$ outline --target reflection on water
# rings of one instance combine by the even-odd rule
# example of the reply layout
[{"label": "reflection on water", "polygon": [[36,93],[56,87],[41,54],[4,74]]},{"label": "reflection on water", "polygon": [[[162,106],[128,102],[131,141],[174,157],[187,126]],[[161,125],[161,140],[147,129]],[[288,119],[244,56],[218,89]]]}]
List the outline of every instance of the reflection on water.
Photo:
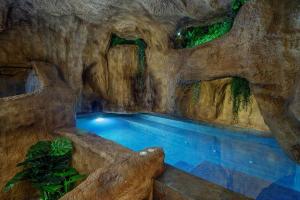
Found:
[{"label": "reflection on water", "polygon": [[300,168],[283,153],[274,139],[257,137],[227,130],[188,122],[169,119],[146,114],[120,116],[116,115],[100,114],[81,117],[77,119],[77,127],[83,129],[94,132],[103,137],[112,140],[133,150],[138,151],[151,146],[158,146],[164,149],[166,156],[166,162],[185,171],[234,191],[259,200],[300,200]]}]

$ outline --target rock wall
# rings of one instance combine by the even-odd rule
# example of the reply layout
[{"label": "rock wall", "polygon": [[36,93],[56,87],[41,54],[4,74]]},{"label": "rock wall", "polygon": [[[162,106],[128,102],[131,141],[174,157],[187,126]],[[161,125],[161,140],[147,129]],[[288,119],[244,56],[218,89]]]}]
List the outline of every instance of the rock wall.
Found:
[{"label": "rock wall", "polygon": [[75,146],[72,165],[81,172],[90,175],[83,182],[72,191],[61,198],[65,200],[84,199],[98,199],[109,200],[113,199],[124,200],[137,200],[152,199],[152,195],[154,183],[154,179],[162,173],[164,169],[164,154],[162,150],[155,148],[149,149],[139,152],[134,152],[119,145],[111,141],[106,140],[98,136],[87,133],[80,133],[72,128],[56,131],[57,135],[70,138]]},{"label": "rock wall", "polygon": [[[135,78],[138,71],[138,54],[136,45],[121,45],[109,49],[107,57],[107,70],[98,72],[93,65],[85,75],[86,84],[92,87],[101,85],[105,90],[96,89],[93,91],[101,91],[99,99],[106,100],[103,104],[103,109],[107,111],[127,112],[134,111],[156,112],[165,113],[165,108],[159,108],[153,109],[153,105],[160,97],[165,99],[167,94],[158,94],[154,91],[161,86],[151,83],[151,74],[153,69],[149,65],[145,74],[145,90],[142,95],[138,95],[137,84]],[[251,102],[247,110],[242,108],[237,120],[233,117],[230,83],[230,79],[223,79],[214,81],[204,81],[201,85],[199,99],[195,103],[193,99],[191,84],[186,87],[181,87],[175,82],[173,87],[176,89],[175,101],[175,105],[169,113],[196,120],[205,121],[211,123],[247,128],[252,128],[257,130],[266,131],[270,130],[265,124],[254,96],[251,97]],[[91,94],[91,99],[87,98],[86,104],[92,104],[94,98]],[[162,82],[167,73],[163,73],[158,77],[153,78],[157,78],[161,77]],[[148,95],[148,106],[144,95]],[[83,93],[93,92],[85,89]],[[91,111],[91,109],[86,109],[86,111]]]},{"label": "rock wall", "polygon": [[5,97],[12,96],[20,94],[24,94],[26,91],[25,84],[26,86],[26,79],[29,72],[29,70],[27,69],[12,69],[10,66],[9,68],[3,67],[4,68],[0,68],[0,98]]},{"label": "rock wall", "polygon": [[[205,0],[201,1],[168,1],[118,0],[114,1],[100,0],[96,2],[88,0],[82,1],[40,1],[26,0],[22,1],[14,0],[1,0],[4,6],[0,6],[2,29],[0,36],[0,65],[11,63],[22,63],[32,60],[40,60],[47,61],[58,66],[63,78],[76,93],[77,107],[80,111],[85,88],[82,77],[89,70],[94,70],[98,78],[108,67],[108,54],[110,46],[110,38],[113,32],[128,39],[139,38],[144,39],[148,46],[146,53],[147,59],[147,76],[145,80],[154,89],[146,93],[148,109],[156,112],[171,113],[176,112],[176,82],[181,81],[203,81],[235,76],[245,78],[250,82],[251,88],[265,122],[286,152],[295,160],[300,160],[300,143],[299,106],[297,102],[299,98],[299,79],[300,75],[299,44],[300,33],[298,0],[288,0],[284,2],[279,0],[252,0],[243,7],[237,16],[232,30],[221,38],[196,48],[177,50],[173,49],[172,38],[178,29],[193,25],[204,25],[215,21],[228,13],[230,1]],[[95,82],[88,88],[97,97],[105,97],[106,85]]]},{"label": "rock wall", "polygon": [[181,86],[177,87],[176,91],[177,97],[176,101],[177,105],[177,115],[183,116],[187,117],[191,119],[195,119],[212,123],[246,128],[250,128],[262,131],[268,131],[269,129],[264,122],[263,117],[261,116],[259,108],[255,98],[252,94],[249,105],[245,108],[241,107],[237,116],[234,116],[232,109],[233,103],[231,91],[231,79],[227,78],[227,79],[216,80],[212,81],[203,81],[199,86],[199,97],[193,97],[194,90],[192,85]]},{"label": "rock wall", "polygon": [[0,130],[2,134],[22,128],[41,128],[45,130],[52,130],[59,127],[69,126],[73,126],[75,122],[74,95],[72,91],[64,82],[60,80],[56,70],[54,66],[44,63],[32,63],[38,75],[41,86],[38,90],[33,93],[23,94],[15,96],[0,98]]},{"label": "rock wall", "polygon": [[138,72],[138,54],[136,46],[125,46],[117,46],[109,50],[108,55],[108,97],[107,102],[112,105],[106,105],[110,110],[123,111],[130,111],[136,109],[137,103],[135,97],[135,77]]},{"label": "rock wall", "polygon": [[24,64],[34,68],[40,82],[40,87],[36,92],[8,97],[0,98],[0,178],[0,186],[1,190],[0,195],[0,199],[9,200],[26,200],[35,197],[37,193],[33,190],[29,184],[20,184],[12,191],[5,193],[2,190],[7,181],[15,175],[19,170],[15,165],[23,160],[29,147],[38,141],[48,139],[52,137],[50,133],[56,128],[64,126],[74,126],[75,120],[75,96],[71,89],[59,78],[56,68],[52,65],[46,63],[37,62]]}]

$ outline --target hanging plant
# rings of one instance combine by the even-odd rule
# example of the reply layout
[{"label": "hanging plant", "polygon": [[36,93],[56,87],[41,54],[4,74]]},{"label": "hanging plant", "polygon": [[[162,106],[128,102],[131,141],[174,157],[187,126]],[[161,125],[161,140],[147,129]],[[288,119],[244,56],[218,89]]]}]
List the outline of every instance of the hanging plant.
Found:
[{"label": "hanging plant", "polygon": [[181,48],[191,48],[204,44],[222,36],[223,35],[227,33],[231,30],[234,20],[235,17],[242,5],[246,3],[249,0],[232,0],[231,5],[231,10],[227,17],[221,22],[215,23],[208,26],[191,27],[181,31],[177,32],[175,39],[175,46]]},{"label": "hanging plant", "polygon": [[220,37],[226,33],[229,32],[232,26],[232,20],[228,18],[224,21],[219,23],[213,24],[209,26],[201,27],[195,27],[189,28],[182,33],[183,37],[184,37],[185,43],[186,46],[183,48],[191,48],[204,44],[213,40]]},{"label": "hanging plant", "polygon": [[111,47],[118,45],[137,45],[138,49],[138,70],[136,74],[135,75],[135,81],[140,91],[142,91],[144,88],[144,78],[146,63],[146,55],[145,51],[147,47],[147,45],[144,41],[144,40],[139,38],[134,40],[128,40],[124,38],[122,38],[114,34],[112,36],[111,43]]},{"label": "hanging plant", "polygon": [[250,102],[251,93],[249,83],[246,79],[237,77],[233,77],[231,83],[231,92],[233,104],[232,111],[235,119],[239,118],[238,117],[239,112],[241,108],[246,110]]},{"label": "hanging plant", "polygon": [[201,82],[197,82],[193,84],[192,89],[192,100],[193,104],[195,104],[199,101],[200,97],[201,89]]},{"label": "hanging plant", "polygon": [[[231,30],[235,17],[239,10],[248,0],[232,0],[231,5],[231,10],[227,17],[221,22],[209,25],[210,26],[191,27],[176,33],[175,43],[180,40],[180,44],[174,46],[185,48],[192,48],[204,44],[222,36]],[[234,115],[234,118],[237,118],[239,112],[242,107],[246,109],[250,101],[251,91],[250,92],[249,82],[245,79],[234,77],[232,80],[231,87],[233,106],[232,111]],[[196,88],[198,87],[193,86],[193,102],[198,101],[198,93],[201,94]]]}]

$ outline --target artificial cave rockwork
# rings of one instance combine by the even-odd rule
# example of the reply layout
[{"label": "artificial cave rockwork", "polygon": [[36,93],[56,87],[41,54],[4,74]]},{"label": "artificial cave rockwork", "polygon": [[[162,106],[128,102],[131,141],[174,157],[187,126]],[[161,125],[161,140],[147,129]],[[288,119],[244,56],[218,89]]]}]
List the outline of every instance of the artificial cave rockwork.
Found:
[{"label": "artificial cave rockwork", "polygon": [[[3,92],[5,97],[0,99],[0,134],[2,161],[1,176],[6,180],[0,181],[0,187],[15,171],[9,170],[24,156],[26,148],[39,139],[52,137],[50,133],[55,129],[66,126],[74,126],[75,113],[96,110],[137,112],[142,111],[163,113],[182,116],[213,123],[269,131],[274,136],[285,151],[293,160],[300,162],[300,15],[299,0],[249,0],[239,11],[229,32],[217,39],[193,48],[177,49],[173,43],[176,32],[194,26],[206,26],[223,20],[231,10],[231,0],[188,0],[184,1],[174,0],[161,1],[135,0],[71,0],[52,1],[18,0],[0,0],[0,77],[10,67],[9,72],[13,77],[10,82],[18,85],[25,84],[24,74],[14,67],[21,66],[28,70],[35,69],[40,82],[39,89],[31,93],[8,97],[15,94],[19,94],[21,90]],[[239,77],[247,80],[251,89],[251,99],[248,109],[239,111],[238,121],[232,112],[232,104],[230,88],[231,77]],[[145,67],[141,76],[140,69],[139,46],[135,44],[112,45],[113,35],[133,41],[139,38],[145,42]],[[14,146],[22,146],[17,151],[22,152],[17,156],[10,156],[15,154]]]}]

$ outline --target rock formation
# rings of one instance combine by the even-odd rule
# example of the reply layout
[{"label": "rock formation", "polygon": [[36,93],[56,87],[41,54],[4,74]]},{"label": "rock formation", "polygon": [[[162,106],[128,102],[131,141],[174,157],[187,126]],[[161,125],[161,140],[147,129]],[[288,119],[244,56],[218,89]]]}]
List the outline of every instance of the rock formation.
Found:
[{"label": "rock formation", "polygon": [[291,106],[298,103],[293,102],[300,96],[296,91],[299,86],[300,64],[299,52],[300,48],[299,44],[300,32],[298,19],[300,15],[299,5],[299,1],[288,1],[284,3],[275,0],[273,1],[252,1],[245,5],[237,17],[233,28],[228,35],[212,42],[195,49],[185,51],[178,55],[185,64],[184,68],[180,70],[179,74],[181,79],[188,80],[207,80],[227,76],[240,76],[245,78],[250,81],[252,90],[255,96],[265,121],[280,144],[293,159],[299,161],[300,149],[299,142],[300,124],[295,110]]},{"label": "rock formation", "polygon": [[75,96],[73,92],[60,78],[57,72],[56,67],[50,64],[41,62],[35,62],[24,65],[24,68],[28,67],[28,70],[32,68],[36,71],[40,86],[37,91],[16,96],[1,98],[0,101],[0,162],[0,189],[0,199],[8,200],[17,199],[29,199],[35,196],[36,192],[27,184],[18,185],[13,192],[5,193],[2,190],[7,181],[20,170],[15,165],[23,160],[29,147],[38,141],[51,137],[49,133],[56,128],[67,126],[73,126],[75,122]]},{"label": "rock formation", "polygon": [[[69,1],[1,0],[0,9],[0,66],[16,63],[26,63],[33,60],[41,60],[57,65],[64,81],[68,83],[77,95],[77,107],[80,111],[86,87],[97,96],[109,101],[106,85],[102,84],[103,80],[107,81],[108,57],[110,46],[110,40],[112,32],[128,39],[139,38],[144,39],[148,46],[146,51],[147,65],[146,79],[154,90],[155,95],[143,95],[149,97],[148,102],[154,101],[151,111],[166,113],[174,113],[176,109],[176,85],[178,81],[211,80],[234,76],[246,78],[250,82],[251,88],[265,122],[286,152],[295,160],[300,161],[299,84],[300,78],[299,55],[300,47],[299,0],[289,0],[285,1],[275,0],[251,0],[243,6],[236,18],[233,28],[229,33],[218,39],[196,48],[191,49],[175,50],[171,41],[177,30],[185,27],[211,23],[218,20],[228,12],[230,5],[230,0],[195,0],[181,1],[113,0],[115,1],[101,0],[96,1],[86,0],[82,1],[76,0]],[[89,70],[93,75],[94,79],[85,87],[82,77]]]},{"label": "rock formation", "polygon": [[100,168],[93,173],[82,183],[72,191],[61,198],[62,200],[89,199],[98,199],[109,200],[113,199],[124,200],[130,200],[134,199],[136,200],[153,199],[153,190],[154,178],[161,174],[164,168],[164,156],[162,150],[156,149],[146,149],[118,163],[116,162],[108,168]]},{"label": "rock formation", "polygon": [[265,124],[256,101],[255,97],[252,95],[248,106],[243,108],[239,111],[238,116],[235,116],[232,110],[233,104],[231,89],[231,81],[230,77],[225,79],[216,80],[210,81],[205,81],[201,82],[198,87],[199,92],[198,97],[194,97],[194,89],[192,84],[188,85],[178,86],[176,89],[176,114],[181,116],[185,116],[191,119],[195,119],[212,123],[235,126],[239,127],[257,129],[255,130],[265,131],[259,134],[268,135],[268,128]]}]

